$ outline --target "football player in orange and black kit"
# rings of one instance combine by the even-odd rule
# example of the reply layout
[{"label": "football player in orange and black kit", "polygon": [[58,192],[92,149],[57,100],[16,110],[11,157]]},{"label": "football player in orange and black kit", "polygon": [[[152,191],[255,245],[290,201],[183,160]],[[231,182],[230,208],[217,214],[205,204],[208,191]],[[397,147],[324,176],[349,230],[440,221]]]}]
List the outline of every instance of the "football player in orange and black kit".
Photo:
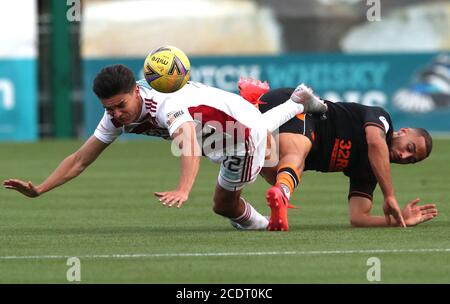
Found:
[{"label": "football player in orange and black kit", "polygon": [[[302,170],[314,170],[324,172],[334,172],[341,171],[349,178],[350,184],[348,197],[351,226],[364,227],[387,226],[413,226],[431,219],[438,214],[435,204],[417,205],[419,199],[413,200],[401,211],[395,198],[390,171],[390,162],[403,164],[419,162],[429,156],[432,148],[432,138],[426,130],[414,128],[403,128],[395,132],[390,116],[382,107],[372,107],[354,103],[325,101],[329,110],[323,115],[298,115],[280,127],[277,137],[279,148],[280,160],[277,166],[263,168],[261,174],[272,186],[267,192],[266,197],[271,210],[271,215],[268,230],[289,230],[287,213],[291,193],[299,184]],[[256,100],[246,99],[258,106],[259,110],[263,113],[285,101],[293,92],[293,88],[283,88],[268,91]],[[383,208],[385,216],[372,216],[370,212],[373,204],[373,192],[378,182],[384,196]],[[241,95],[245,97],[244,86],[240,85]]]}]

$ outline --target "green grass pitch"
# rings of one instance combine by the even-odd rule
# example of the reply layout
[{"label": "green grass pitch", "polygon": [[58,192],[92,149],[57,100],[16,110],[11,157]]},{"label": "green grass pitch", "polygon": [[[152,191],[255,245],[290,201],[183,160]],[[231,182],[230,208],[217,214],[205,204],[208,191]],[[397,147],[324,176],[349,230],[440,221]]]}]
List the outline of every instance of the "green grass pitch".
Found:
[{"label": "green grass pitch", "polygon": [[[236,232],[225,219],[213,213],[211,201],[219,167],[205,159],[189,200],[181,209],[167,208],[158,203],[152,192],[174,189],[178,180],[178,160],[170,154],[170,143],[160,141],[140,141],[118,142],[109,147],[100,158],[77,179],[36,199],[30,199],[6,189],[0,189],[0,283],[67,283],[67,257],[78,257],[81,261],[81,283],[348,283],[369,283],[366,275],[371,266],[366,264],[370,256],[379,258],[381,265],[381,283],[450,283],[450,140],[435,140],[433,153],[429,159],[416,165],[393,165],[393,179],[397,197],[402,206],[409,200],[420,197],[423,203],[437,202],[440,215],[432,221],[416,227],[405,229],[392,228],[356,229],[349,226],[347,215],[348,180],[342,173],[328,174],[306,172],[292,202],[301,209],[290,210],[290,232]],[[33,144],[0,144],[0,179],[18,178],[40,183],[65,156],[77,149],[81,141],[49,141]],[[244,196],[262,213],[269,214],[263,195],[268,186],[261,178],[244,190]],[[374,212],[381,216],[381,192],[376,189]]]}]

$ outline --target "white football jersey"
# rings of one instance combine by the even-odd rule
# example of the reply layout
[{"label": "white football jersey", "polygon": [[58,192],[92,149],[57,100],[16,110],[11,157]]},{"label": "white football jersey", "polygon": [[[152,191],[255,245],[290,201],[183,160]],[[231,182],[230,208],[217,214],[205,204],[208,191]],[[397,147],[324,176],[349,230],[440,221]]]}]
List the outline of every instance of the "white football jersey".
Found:
[{"label": "white football jersey", "polygon": [[123,133],[132,133],[169,138],[184,122],[195,121],[203,139],[214,134],[216,141],[220,137],[226,146],[242,146],[246,153],[264,140],[267,129],[263,124],[261,113],[252,105],[241,96],[195,82],[189,82],[181,89],[172,93],[161,93],[149,87],[145,80],[137,81],[143,101],[141,115],[137,121],[126,125],[122,125],[116,121],[106,111],[94,134],[99,140],[105,143],[110,143]]}]

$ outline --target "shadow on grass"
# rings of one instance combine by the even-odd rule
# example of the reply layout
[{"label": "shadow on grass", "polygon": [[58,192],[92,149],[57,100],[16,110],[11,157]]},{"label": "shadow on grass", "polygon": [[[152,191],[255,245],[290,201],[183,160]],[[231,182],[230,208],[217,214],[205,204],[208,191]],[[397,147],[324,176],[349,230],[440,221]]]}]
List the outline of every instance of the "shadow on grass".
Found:
[{"label": "shadow on grass", "polygon": [[[390,227],[368,228],[355,228],[350,226],[350,224],[300,224],[290,224],[290,230],[286,232],[276,231],[237,231],[232,227],[225,224],[215,225],[177,226],[162,225],[154,226],[112,226],[68,227],[16,227],[0,228],[0,234],[4,236],[7,235],[62,235],[66,234],[75,235],[80,235],[84,234],[89,235],[103,235],[112,234],[117,235],[121,234],[164,233],[190,234],[195,233],[207,234],[214,233],[250,233],[261,234],[265,233],[276,234],[280,233],[284,234],[308,232],[321,232],[325,231],[334,232],[344,232],[348,231],[361,232],[365,232],[369,230],[379,231],[384,229],[395,230],[400,228]],[[428,230],[433,231],[437,229],[448,229],[450,225],[448,222],[434,222],[432,223],[426,223],[420,226],[406,228],[409,229],[420,230],[424,231]]]},{"label": "shadow on grass", "polygon": [[186,227],[176,226],[154,226],[138,227],[126,226],[106,227],[66,227],[50,228],[46,227],[26,228],[14,228],[0,229],[0,233],[4,236],[9,234],[14,235],[83,235],[83,234],[92,236],[95,235],[106,235],[111,234],[118,235],[122,234],[163,233],[191,234],[192,233],[206,233],[229,232],[235,231],[232,227],[220,226],[215,227],[207,226]]},{"label": "shadow on grass", "polygon": [[199,233],[203,234],[218,233],[253,233],[257,234],[266,233],[274,234],[281,233],[285,234],[294,233],[300,233],[303,231],[311,232],[318,231],[347,231],[353,229],[348,225],[327,225],[323,224],[307,225],[297,224],[299,225],[291,225],[289,232],[273,231],[239,231],[228,225],[221,225],[213,226],[209,225],[197,226],[127,226],[75,227],[40,227],[6,228],[0,229],[0,234],[5,235],[69,235],[105,235],[112,234],[116,235],[125,234],[139,234],[146,233],[150,234],[161,233],[168,234],[166,233],[186,234]]},{"label": "shadow on grass", "polygon": [[346,231],[354,229],[348,224],[292,224],[291,223],[289,232],[298,231],[309,231],[307,232],[316,231],[334,231],[332,232],[341,231]]}]

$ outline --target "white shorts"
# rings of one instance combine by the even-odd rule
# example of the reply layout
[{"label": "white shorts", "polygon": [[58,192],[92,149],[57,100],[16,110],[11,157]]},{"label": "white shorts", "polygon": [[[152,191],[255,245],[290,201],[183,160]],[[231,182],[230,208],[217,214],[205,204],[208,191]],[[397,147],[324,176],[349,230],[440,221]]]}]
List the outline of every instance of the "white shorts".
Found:
[{"label": "white shorts", "polygon": [[267,130],[263,129],[264,130],[252,130],[251,135],[246,142],[244,153],[239,153],[236,155],[225,156],[221,164],[218,180],[218,184],[223,188],[229,191],[237,191],[243,188],[247,184],[249,184],[255,181],[264,164],[266,150]]}]

